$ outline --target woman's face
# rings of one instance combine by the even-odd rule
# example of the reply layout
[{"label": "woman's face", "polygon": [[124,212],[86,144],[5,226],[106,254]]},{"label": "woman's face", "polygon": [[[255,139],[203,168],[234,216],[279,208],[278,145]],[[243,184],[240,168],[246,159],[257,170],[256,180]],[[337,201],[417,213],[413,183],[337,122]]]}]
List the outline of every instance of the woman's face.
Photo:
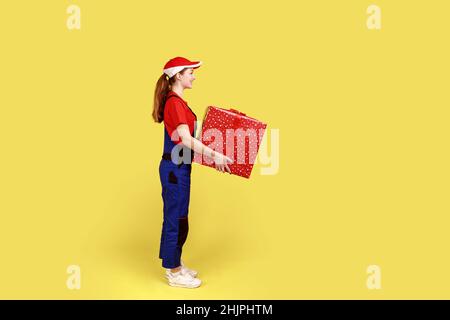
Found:
[{"label": "woman's face", "polygon": [[191,89],[192,87],[192,83],[195,79],[194,73],[194,69],[192,68],[186,68],[183,73],[181,73],[177,74],[177,78],[179,79],[180,83],[183,88],[187,88]]}]

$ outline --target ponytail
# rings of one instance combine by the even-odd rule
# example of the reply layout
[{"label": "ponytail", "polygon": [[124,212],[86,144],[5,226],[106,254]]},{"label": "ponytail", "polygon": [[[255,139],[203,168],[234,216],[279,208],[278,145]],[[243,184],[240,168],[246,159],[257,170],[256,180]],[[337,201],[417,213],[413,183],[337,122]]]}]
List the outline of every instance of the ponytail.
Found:
[{"label": "ponytail", "polygon": [[170,91],[170,86],[174,80],[173,77],[170,80],[167,75],[163,73],[158,80],[156,86],[154,94],[154,106],[152,116],[155,122],[161,123],[163,121],[164,109],[164,105],[167,93]]},{"label": "ponytail", "polygon": [[[154,106],[152,116],[156,123],[160,123],[163,121],[164,111],[164,106],[167,94],[171,89],[172,85],[175,83],[176,77],[172,76],[170,79],[167,75],[163,73],[158,80],[156,86],[154,94]],[[182,74],[189,68],[185,68],[179,72]]]}]

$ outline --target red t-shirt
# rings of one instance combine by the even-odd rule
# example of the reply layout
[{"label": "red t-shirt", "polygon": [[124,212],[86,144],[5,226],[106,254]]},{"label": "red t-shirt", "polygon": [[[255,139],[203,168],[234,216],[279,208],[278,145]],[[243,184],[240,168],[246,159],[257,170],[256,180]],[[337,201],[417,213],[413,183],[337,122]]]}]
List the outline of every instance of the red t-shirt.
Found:
[{"label": "red t-shirt", "polygon": [[[194,128],[197,117],[189,107],[186,101],[184,100],[178,95],[173,91],[169,91],[166,97],[166,100],[164,108],[164,125],[171,138],[173,133],[180,124],[187,124],[190,132],[193,137],[194,133]],[[181,139],[177,137],[178,138],[172,141],[177,144],[181,143]],[[169,99],[172,95],[177,96]]]}]

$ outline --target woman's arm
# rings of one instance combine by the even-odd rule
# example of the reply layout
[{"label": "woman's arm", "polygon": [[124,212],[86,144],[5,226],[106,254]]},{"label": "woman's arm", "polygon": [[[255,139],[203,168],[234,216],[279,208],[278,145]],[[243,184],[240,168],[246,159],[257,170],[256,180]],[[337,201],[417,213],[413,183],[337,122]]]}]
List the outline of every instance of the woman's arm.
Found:
[{"label": "woman's arm", "polygon": [[189,128],[187,124],[180,124],[176,129],[178,134],[181,139],[183,145],[191,149],[195,152],[200,154],[205,155],[213,159],[215,163],[216,169],[222,172],[227,171],[231,173],[227,163],[233,163],[233,160],[226,156],[213,150],[204,144],[199,140],[191,136]]}]

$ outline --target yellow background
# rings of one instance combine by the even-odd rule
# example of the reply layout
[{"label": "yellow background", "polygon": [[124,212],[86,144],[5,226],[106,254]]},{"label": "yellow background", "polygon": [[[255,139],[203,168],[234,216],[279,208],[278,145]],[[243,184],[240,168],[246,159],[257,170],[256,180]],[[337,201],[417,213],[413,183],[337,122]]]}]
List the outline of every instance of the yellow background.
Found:
[{"label": "yellow background", "polygon": [[[0,13],[1,51],[0,67],[1,149],[0,298],[111,299],[179,299],[450,298],[449,221],[449,45],[449,1],[177,1],[9,1],[2,1]],[[199,270],[203,285],[194,291],[167,286],[158,255],[162,218],[162,202],[158,168],[162,150],[163,128],[151,120],[153,90],[165,62],[176,55],[203,61],[192,90],[185,90],[185,98],[193,110],[201,117],[207,105],[235,108],[268,123],[268,130],[280,129],[280,167],[277,175],[260,175],[261,164],[255,167],[250,180],[222,174],[208,167],[193,167],[189,236],[183,253],[187,265]],[[81,266],[81,291],[66,289],[66,267],[73,264]],[[366,8],[373,3],[382,9],[382,30],[368,30]],[[368,290],[366,284],[368,265],[380,265],[382,290]],[[81,10],[81,30],[67,30],[68,5],[77,4]]]}]

